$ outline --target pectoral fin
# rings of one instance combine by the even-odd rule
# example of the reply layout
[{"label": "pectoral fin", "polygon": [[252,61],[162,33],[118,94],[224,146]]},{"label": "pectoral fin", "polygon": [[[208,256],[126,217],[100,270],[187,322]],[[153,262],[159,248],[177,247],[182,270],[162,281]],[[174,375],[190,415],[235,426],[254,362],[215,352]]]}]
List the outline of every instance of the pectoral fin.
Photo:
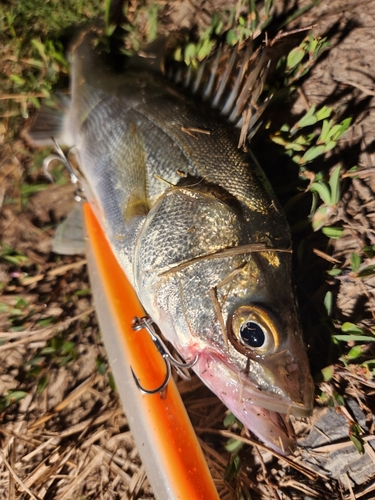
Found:
[{"label": "pectoral fin", "polygon": [[82,204],[76,203],[72,211],[64,221],[58,226],[53,240],[52,249],[53,252],[64,255],[70,255],[83,254],[85,250],[84,247],[84,236],[83,223]]},{"label": "pectoral fin", "polygon": [[147,196],[146,175],[146,155],[143,140],[135,124],[131,124],[128,131],[127,136],[124,140],[126,142],[128,154],[127,155],[128,169],[122,169],[120,177],[123,185],[127,187],[128,194],[123,211],[124,220],[126,225],[131,225],[134,218],[146,216],[149,211]]}]

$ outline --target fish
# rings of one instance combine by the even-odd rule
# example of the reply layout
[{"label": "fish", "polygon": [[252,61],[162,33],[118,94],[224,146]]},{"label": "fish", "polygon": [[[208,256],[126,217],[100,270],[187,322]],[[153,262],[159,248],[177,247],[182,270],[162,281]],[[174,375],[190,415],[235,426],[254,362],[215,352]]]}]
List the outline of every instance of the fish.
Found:
[{"label": "fish", "polygon": [[294,451],[295,438],[291,417],[308,417],[313,409],[314,390],[292,285],[291,235],[287,221],[266,177],[247,146],[247,138],[253,134],[263,107],[256,104],[264,82],[267,64],[263,51],[255,57],[249,50],[220,50],[193,75],[189,69],[172,81],[141,56],[128,58],[121,69],[111,67],[104,51],[100,52],[95,33],[81,35],[71,49],[71,97],[69,103],[65,97],[59,109],[40,112],[27,135],[34,144],[45,144],[51,136],[60,145],[68,148],[76,178],[102,226],[113,251],[151,319],[185,361],[198,360],[192,368],[198,376],[243,424],[271,449],[285,455]]}]

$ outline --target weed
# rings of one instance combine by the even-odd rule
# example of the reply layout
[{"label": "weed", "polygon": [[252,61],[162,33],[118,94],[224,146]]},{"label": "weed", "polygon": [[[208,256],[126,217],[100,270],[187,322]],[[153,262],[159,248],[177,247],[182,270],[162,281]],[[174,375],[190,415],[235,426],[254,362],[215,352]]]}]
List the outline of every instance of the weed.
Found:
[{"label": "weed", "polygon": [[[291,157],[294,162],[301,166],[300,172],[303,173],[305,164],[311,162],[334,148],[341,137],[348,129],[351,122],[350,118],[344,120],[336,125],[333,119],[327,120],[332,114],[332,109],[325,106],[318,110],[313,105],[306,114],[291,127],[287,123],[278,131],[271,138],[275,143],[281,145],[285,150],[286,154]],[[306,130],[306,128],[316,126],[319,122],[323,122],[321,131],[314,131]]]},{"label": "weed", "polygon": [[321,53],[330,46],[330,45],[326,38],[316,38],[311,34],[303,40],[299,46],[295,48],[285,57],[280,59],[278,67],[283,69],[285,75],[284,86],[290,86],[307,74],[310,69],[316,62]]},{"label": "weed", "polygon": [[15,390],[11,391],[8,391],[7,395],[3,396],[0,397],[0,413],[7,409],[11,405],[16,403],[25,397],[26,397],[27,393],[27,392],[19,390]]},{"label": "weed", "polygon": [[67,73],[67,64],[62,45],[57,40],[57,36],[65,29],[73,25],[81,24],[99,15],[102,11],[102,0],[82,0],[78,2],[51,0],[47,3],[43,0],[24,0],[20,2],[13,2],[9,5],[0,7],[0,24],[6,43],[2,44],[0,51],[0,59],[7,62],[1,65],[0,82],[0,88],[3,95],[1,113],[8,115],[21,114],[24,118],[28,117],[27,106],[32,105],[39,108],[39,98],[48,98],[53,87],[61,76]]},{"label": "weed", "polygon": [[47,368],[54,364],[56,364],[61,367],[66,365],[78,358],[78,354],[74,342],[67,340],[62,335],[57,335],[48,341],[45,347],[37,350],[35,354],[26,364],[29,368],[27,374],[29,378],[38,378],[38,389],[40,393],[48,384],[48,375],[46,372]]},{"label": "weed", "polygon": [[179,46],[174,53],[174,58],[178,61],[183,61],[187,66],[191,65],[196,68],[201,61],[210,54],[211,50],[216,44],[218,37],[224,37],[227,44],[231,46],[241,43],[250,38],[254,39],[260,35],[272,20],[272,11],[274,4],[274,0],[267,0],[262,7],[256,4],[254,0],[250,0],[241,2],[231,9],[225,9],[220,13],[214,13],[209,26],[198,34],[198,40],[195,41],[187,40],[184,46]]},{"label": "weed", "polygon": [[16,266],[21,266],[29,263],[28,257],[7,245],[8,244],[4,243],[0,243],[0,261]]}]

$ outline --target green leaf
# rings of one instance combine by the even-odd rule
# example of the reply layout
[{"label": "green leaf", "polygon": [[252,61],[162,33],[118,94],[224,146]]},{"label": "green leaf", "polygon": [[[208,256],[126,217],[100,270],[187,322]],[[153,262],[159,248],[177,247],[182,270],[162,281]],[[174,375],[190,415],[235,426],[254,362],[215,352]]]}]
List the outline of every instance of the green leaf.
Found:
[{"label": "green leaf", "polygon": [[348,353],[347,356],[348,360],[354,360],[358,358],[362,355],[362,346],[360,345],[355,345],[357,346],[352,347]]},{"label": "green leaf", "polygon": [[190,43],[185,47],[184,56],[184,60],[185,64],[189,65],[196,55],[196,45],[192,43]]},{"label": "green leaf", "polygon": [[337,144],[336,141],[329,141],[329,143],[328,141],[324,147],[324,153],[325,153],[333,149],[336,145]]},{"label": "green leaf", "polygon": [[0,314],[3,314],[8,312],[10,308],[11,307],[7,304],[2,302],[0,302]]},{"label": "green leaf", "polygon": [[332,108],[329,108],[325,106],[324,105],[321,109],[316,112],[316,117],[318,121],[325,120],[323,119],[329,118],[332,112]]},{"label": "green leaf", "polygon": [[370,265],[363,268],[358,272],[358,276],[362,278],[363,277],[371,276],[375,271],[375,265]]},{"label": "green leaf", "polygon": [[343,120],[340,125],[339,128],[332,137],[333,140],[336,141],[347,131],[351,123],[352,118],[348,118],[344,120]]},{"label": "green leaf", "polygon": [[33,366],[37,366],[44,362],[45,358],[46,357],[38,355],[36,356],[35,356],[26,363],[26,365]]},{"label": "green leaf", "polygon": [[337,124],[333,126],[329,130],[327,139],[330,139],[334,137],[340,129],[342,127],[338,124]]},{"label": "green leaf", "polygon": [[346,333],[347,332],[358,333],[362,334],[363,332],[364,331],[353,323],[349,322],[345,322],[341,327],[341,330]]},{"label": "green leaf", "polygon": [[373,247],[369,245],[367,246],[366,246],[362,249],[366,256],[371,259],[372,258],[375,256],[375,252]]},{"label": "green leaf", "polygon": [[87,295],[91,294],[91,289],[89,288],[86,289],[78,290],[74,292],[74,295],[79,296]]},{"label": "green leaf", "polygon": [[365,453],[364,446],[364,441],[360,437],[353,434],[350,434],[350,439],[353,443],[359,454],[361,454],[361,455]]},{"label": "green leaf", "polygon": [[336,401],[340,406],[344,406],[345,405],[345,401],[342,395],[337,392],[338,391],[333,391],[333,395]]},{"label": "green leaf", "polygon": [[287,57],[286,70],[290,71],[296,67],[302,60],[306,54],[306,52],[300,47],[296,47],[289,53]]},{"label": "green leaf", "polygon": [[173,57],[176,61],[181,62],[182,60],[182,49],[181,47],[177,47],[173,55]]},{"label": "green leaf", "polygon": [[24,308],[28,306],[29,304],[30,303],[26,300],[22,298],[21,298],[17,301],[16,306],[18,308]]},{"label": "green leaf", "polygon": [[285,149],[288,150],[299,151],[304,151],[305,149],[305,147],[301,145],[294,142],[290,142],[285,144]]},{"label": "green leaf", "polygon": [[103,361],[102,363],[98,364],[98,370],[99,374],[104,375],[106,372],[106,365]]},{"label": "green leaf", "polygon": [[23,310],[18,308],[12,308],[11,310],[10,308],[9,314],[12,316],[22,316],[23,314]]},{"label": "green leaf", "polygon": [[329,366],[324,368],[321,371],[323,378],[324,381],[328,381],[332,379],[334,375],[334,366],[332,365]]},{"label": "green leaf", "polygon": [[300,161],[300,163],[305,163],[309,162],[313,160],[324,153],[325,151],[325,146],[321,145],[319,146],[314,146],[308,149],[302,157]]},{"label": "green leaf", "polygon": [[272,141],[275,142],[275,143],[285,147],[289,144],[289,140],[288,142],[284,137],[274,134],[276,135],[271,136]]},{"label": "green leaf", "polygon": [[61,348],[61,352],[64,354],[68,353],[73,350],[74,350],[75,346],[74,342],[69,341],[65,341],[62,346]]},{"label": "green leaf", "polygon": [[317,122],[317,118],[314,116],[315,110],[315,106],[312,106],[308,112],[292,127],[291,132],[292,133],[297,131],[297,129],[313,125]]},{"label": "green leaf", "polygon": [[37,184],[33,185],[23,183],[20,187],[20,191],[22,196],[29,196],[33,194],[47,189],[50,186],[47,184]]},{"label": "green leaf", "polygon": [[17,266],[25,264],[27,261],[28,263],[28,258],[23,256],[17,255],[8,255],[6,256],[2,256],[2,260],[9,263]]},{"label": "green leaf", "polygon": [[24,398],[28,393],[24,391],[18,390],[14,390],[16,391],[8,391],[8,393],[6,396],[7,399],[10,405],[17,402]]},{"label": "green leaf", "polygon": [[214,44],[214,41],[207,39],[205,40],[204,40],[202,44],[199,48],[197,52],[197,57],[199,61],[201,61],[206,57],[209,55]]},{"label": "green leaf", "polygon": [[323,234],[332,239],[339,239],[342,235],[344,231],[344,229],[339,227],[323,227],[322,230]]},{"label": "green leaf", "polygon": [[43,326],[48,326],[56,322],[56,318],[50,317],[49,318],[45,318],[38,321],[38,325]]},{"label": "green leaf", "polygon": [[229,482],[236,476],[237,476],[241,469],[241,464],[240,457],[237,455],[231,457],[226,467],[226,469],[224,473],[224,481]]},{"label": "green leaf", "polygon": [[223,422],[223,425],[227,428],[234,424],[236,420],[236,418],[233,413],[230,412],[225,418]]},{"label": "green leaf", "polygon": [[329,407],[333,407],[335,406],[334,399],[333,397],[329,397],[328,401],[327,403]]},{"label": "green leaf", "polygon": [[321,205],[316,211],[313,216],[312,221],[312,227],[314,231],[321,229],[324,225],[330,212],[330,207],[326,205]]},{"label": "green leaf", "polygon": [[[57,351],[56,350],[54,347],[48,346],[50,347],[46,347],[40,350],[40,354],[53,354]],[[43,357],[42,359],[44,359]]]},{"label": "green leaf", "polygon": [[255,31],[259,23],[259,15],[256,7],[255,0],[249,0],[250,12],[250,18],[251,20],[250,27],[253,32]]},{"label": "green leaf", "polygon": [[361,264],[361,259],[359,255],[355,253],[352,253],[351,256],[351,267],[352,271],[356,273],[358,271]]},{"label": "green leaf", "polygon": [[333,335],[334,338],[340,341],[344,341],[346,342],[350,341],[361,342],[359,341],[368,342],[375,342],[375,337],[372,337],[364,335],[359,335],[349,334],[349,333],[345,335]]},{"label": "green leaf", "polygon": [[23,78],[22,78],[15,74],[11,74],[9,78],[17,85],[20,86],[24,86],[26,84],[26,80]]},{"label": "green leaf", "polygon": [[327,206],[331,206],[331,193],[328,184],[322,181],[317,181],[319,182],[313,182],[310,186],[310,191],[312,192],[316,192]]},{"label": "green leaf", "polygon": [[42,376],[38,382],[37,387],[37,392],[38,394],[42,393],[47,386],[49,381],[49,380],[48,376]]},{"label": "green leaf", "polygon": [[331,316],[332,312],[333,302],[333,295],[331,291],[328,291],[325,296],[324,301],[324,305],[326,309],[328,316]]},{"label": "green leaf", "polygon": [[332,173],[329,180],[329,185],[331,192],[331,202],[334,206],[335,205],[339,202],[340,196],[340,176],[341,166],[337,166],[332,172]]},{"label": "green leaf", "polygon": [[317,141],[317,144],[326,143],[329,137],[329,133],[333,123],[333,120],[324,120],[322,126],[322,130],[320,135]]},{"label": "green leaf", "polygon": [[341,269],[334,268],[332,269],[328,271],[327,270],[327,274],[334,277],[339,275],[343,272],[342,271]]},{"label": "green leaf", "polygon": [[31,42],[32,46],[36,49],[43,61],[47,62],[46,49],[45,45],[43,43],[36,39],[32,39]]},{"label": "green leaf", "polygon": [[110,372],[108,376],[108,380],[110,388],[114,391],[117,392],[117,387],[112,373]]},{"label": "green leaf", "polygon": [[232,453],[237,452],[242,448],[244,443],[234,438],[230,438],[225,446],[225,448],[227,451]]}]

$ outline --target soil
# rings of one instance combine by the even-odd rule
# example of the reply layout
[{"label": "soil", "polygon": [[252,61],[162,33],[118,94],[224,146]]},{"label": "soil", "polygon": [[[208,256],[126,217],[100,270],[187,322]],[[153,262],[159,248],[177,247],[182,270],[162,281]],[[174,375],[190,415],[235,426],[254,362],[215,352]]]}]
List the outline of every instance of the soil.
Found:
[{"label": "soil", "polygon": [[[15,135],[4,112],[0,124],[0,234],[3,245],[0,261],[0,409],[2,413],[0,463],[0,499],[32,498],[43,499],[150,499],[154,498],[112,380],[93,305],[84,256],[58,256],[50,251],[56,226],[71,210],[74,190],[63,172],[60,183],[48,185],[42,171],[40,159],[50,153],[36,153],[22,139],[23,122],[19,120],[19,129]],[[339,118],[352,117],[352,125],[336,147],[317,168],[329,173],[336,164],[342,164],[342,194],[340,202],[331,210],[329,225],[345,228],[340,239],[331,240],[311,230],[295,236],[299,254],[295,278],[313,373],[318,383],[316,408],[310,421],[294,422],[301,446],[289,462],[248,445],[241,450],[241,472],[224,481],[231,454],[225,450],[226,439],[207,432],[199,436],[221,498],[303,499],[320,498],[347,499],[370,499],[375,497],[374,410],[375,406],[373,373],[361,361],[375,358],[370,344],[361,345],[363,358],[352,363],[346,356],[355,341],[344,347],[331,343],[330,334],[341,333],[340,325],[349,321],[369,335],[375,329],[374,252],[363,253],[364,247],[375,245],[375,92],[374,67],[375,0],[323,0],[283,28],[289,30],[314,25],[312,33],[329,39],[330,45],[280,110],[269,110],[274,123],[294,123],[312,104],[333,106]],[[190,31],[209,25],[213,11],[229,4],[220,0],[182,0],[159,3],[160,32]],[[194,425],[202,429],[222,429],[226,408],[194,376],[192,382],[179,381],[179,387]],[[307,0],[276,2],[278,14],[282,16],[311,3]],[[262,163],[271,180],[285,174],[274,173],[277,161],[259,151]],[[323,300],[328,291],[333,297],[331,319],[321,313]],[[27,195],[22,187],[26,180],[29,185],[44,185],[43,189]],[[353,253],[361,256],[359,268],[353,268]],[[359,436],[361,455],[353,445],[353,436]],[[337,276],[326,275],[333,266],[342,270]],[[268,134],[263,130],[254,148],[261,149],[259,142]],[[354,175],[347,171],[356,165],[358,169]],[[301,36],[297,34],[290,43],[298,42]]]}]

